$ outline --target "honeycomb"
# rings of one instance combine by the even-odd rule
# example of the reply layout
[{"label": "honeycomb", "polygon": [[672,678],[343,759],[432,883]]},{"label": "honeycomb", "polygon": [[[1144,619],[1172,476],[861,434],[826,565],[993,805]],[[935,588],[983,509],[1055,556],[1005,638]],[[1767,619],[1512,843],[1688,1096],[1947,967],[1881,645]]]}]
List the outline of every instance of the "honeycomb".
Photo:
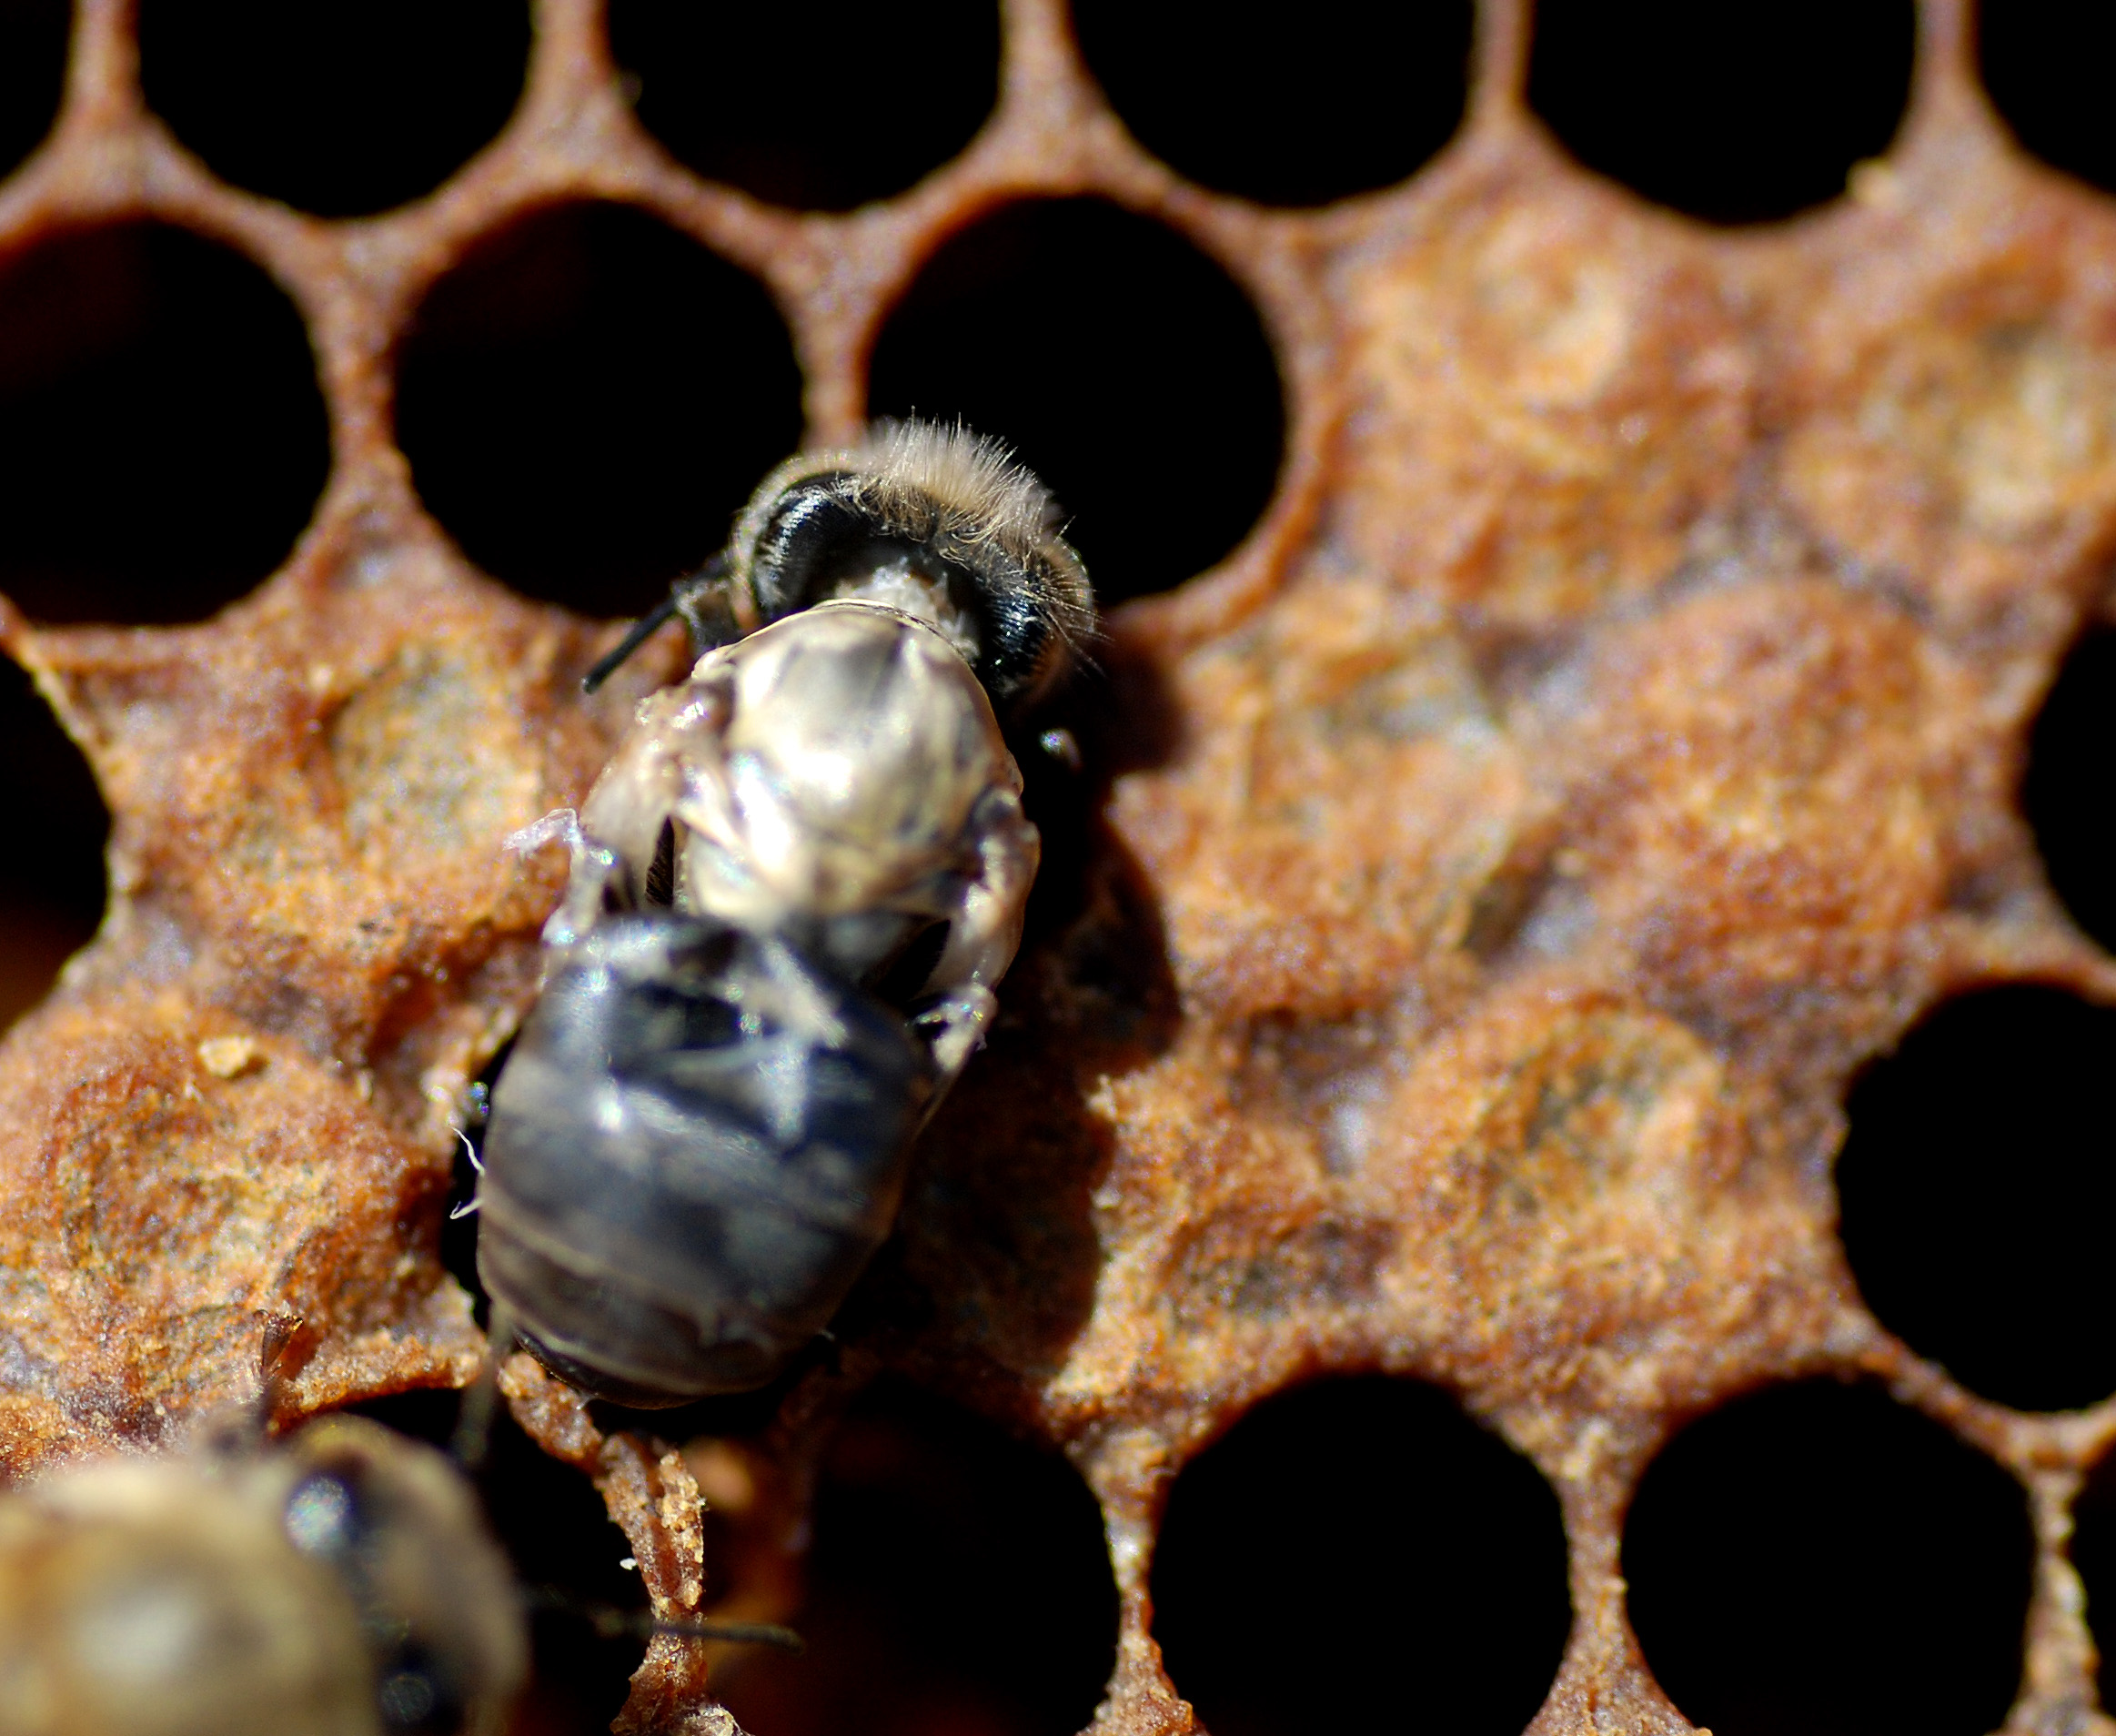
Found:
[{"label": "honeycomb", "polygon": [[[52,625],[0,611],[0,635],[85,752],[113,819],[102,928],[0,1047],[0,1458],[16,1478],[77,1453],[164,1444],[273,1376],[278,1419],[473,1379],[482,1340],[438,1242],[468,1095],[531,1002],[559,863],[504,856],[506,833],[583,793],[641,694],[680,667],[672,635],[592,700],[578,678],[618,632],[481,574],[423,508],[395,433],[396,359],[426,293],[509,227],[586,199],[635,207],[758,278],[791,328],[811,442],[855,433],[877,332],[923,263],[968,225],[1022,198],[1094,197],[1159,220],[1222,266],[1259,309],[1285,388],[1285,456],[1268,510],[1234,553],[1181,587],[1115,609],[1079,724],[1094,782],[1072,900],[1043,925],[1004,989],[1005,1021],[936,1123],[868,1305],[749,1438],[675,1440],[585,1404],[517,1356],[500,1384],[524,1430],[601,1489],[659,1611],[786,1612],[783,1562],[732,1587],[706,1585],[697,1494],[743,1486],[797,1514],[831,1425],[866,1380],[902,1375],[1063,1453],[1101,1504],[1120,1608],[1116,1663],[1093,1728],[1111,1736],[1199,1729],[1161,1663],[1148,1575],[1175,1474],[1262,1399],[1319,1374],[1397,1374],[1440,1385],[1541,1471],[1562,1510],[1573,1624],[1534,1732],[1687,1730],[1627,1625],[1621,1525],[1646,1467],[1680,1423],[1768,1381],[1863,1377],[2009,1469],[2030,1491],[2037,1556],[2012,1731],[2107,1731],[2069,1537],[2072,1500],[2116,1431],[2116,1401],[2037,1414],[1980,1398],[1878,1324],[1844,1260],[1831,1175],[1852,1077],[1952,994],[2030,981],[2116,1001],[2116,966],[2065,918],[2013,802],[2030,724],[2070,642],[2096,617],[2116,522],[2116,210],[2017,148],[1980,91],[1963,0],[1924,0],[1910,107],[1896,142],[1839,200],[1789,225],[1720,231],[1657,208],[1574,163],[1525,106],[1525,0],[1486,0],[1463,128],[1405,183],[1317,209],[1269,209],[1188,183],[1134,143],[1086,72],[1059,0],[1005,0],[999,106],[968,147],[903,196],[834,214],[772,207],[684,169],[640,126],[592,0],[539,0],[526,94],[499,136],[434,194],[371,219],[317,218],[218,181],[144,105],[126,0],[79,0],[58,126],[0,190],[0,261],[61,236],[151,218],[255,260],[299,308],[329,415],[329,480],[290,559],[255,591],[198,625]],[[656,1640],[619,1729],[729,1731],[697,1649]]]}]

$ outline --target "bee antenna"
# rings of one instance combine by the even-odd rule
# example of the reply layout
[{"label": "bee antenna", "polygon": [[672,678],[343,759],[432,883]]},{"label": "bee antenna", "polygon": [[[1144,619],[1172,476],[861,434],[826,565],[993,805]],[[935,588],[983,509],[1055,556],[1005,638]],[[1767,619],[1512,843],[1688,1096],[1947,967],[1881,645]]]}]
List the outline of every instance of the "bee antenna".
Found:
[{"label": "bee antenna", "polygon": [[593,693],[655,632],[672,617],[682,618],[698,654],[725,641],[727,636],[717,622],[709,628],[700,606],[709,594],[722,585],[729,567],[725,551],[714,555],[697,570],[675,581],[662,601],[633,624],[618,644],[589,671],[582,682],[583,692]]},{"label": "bee antenna", "polygon": [[615,648],[591,668],[582,681],[582,691],[592,694],[657,631],[677,613],[678,604],[673,588],[670,594],[635,623]]}]

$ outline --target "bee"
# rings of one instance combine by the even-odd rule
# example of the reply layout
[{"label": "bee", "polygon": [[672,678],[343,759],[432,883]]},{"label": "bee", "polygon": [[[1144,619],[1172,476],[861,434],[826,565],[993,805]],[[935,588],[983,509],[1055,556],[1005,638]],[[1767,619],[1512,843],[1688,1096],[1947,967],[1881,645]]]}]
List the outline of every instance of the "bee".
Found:
[{"label": "bee", "polygon": [[484,1528],[469,1493],[442,1454],[361,1418],[332,1417],[307,1426],[282,1448],[106,1461],[53,1476],[0,1499],[0,1736],[489,1736],[501,1728],[526,1671],[525,1621],[509,1567]]},{"label": "bee", "polygon": [[578,813],[559,812],[516,837],[520,848],[562,839],[572,850],[568,891],[546,929],[546,984],[493,1090],[478,1194],[479,1277],[521,1341],[562,1379],[627,1404],[662,1405],[764,1385],[825,1326],[894,1221],[912,1143],[982,1038],[1017,947],[1041,848],[1005,732],[1061,681],[1094,631],[1093,592],[1047,490],[1001,447],[960,429],[917,422],[882,426],[858,448],[797,456],[767,478],[738,518],[726,550],[636,627],[588,679],[591,688],[670,617],[684,621],[700,654],[687,681],[650,695]]}]

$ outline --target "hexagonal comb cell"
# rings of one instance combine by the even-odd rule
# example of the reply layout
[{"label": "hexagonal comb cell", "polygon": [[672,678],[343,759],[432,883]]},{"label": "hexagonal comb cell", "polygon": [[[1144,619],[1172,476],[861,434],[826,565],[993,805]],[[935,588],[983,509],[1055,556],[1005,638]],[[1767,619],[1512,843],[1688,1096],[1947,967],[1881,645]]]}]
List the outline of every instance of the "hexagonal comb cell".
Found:
[{"label": "hexagonal comb cell", "polygon": [[1537,0],[1527,96],[1536,112],[1584,163],[1649,198],[1688,215],[1728,224],[1778,220],[1839,197],[1855,165],[1884,155],[1896,132],[1909,92],[1917,20],[1911,0],[1796,0],[1766,12],[1688,6],[1665,0]]},{"label": "hexagonal comb cell", "polygon": [[[1064,1736],[1091,1723],[1114,1660],[1119,1610],[1093,1496],[1062,1459],[1013,1440],[993,1423],[888,1380],[863,1394],[839,1426],[820,1467],[806,1591],[792,1619],[808,1644],[801,1657],[751,1649],[720,1665],[720,1691],[746,1728],[790,1736],[827,1736],[852,1726],[903,1736],[952,1722],[1014,1736]],[[736,1539],[730,1525],[707,1557],[724,1569]],[[730,1465],[726,1454],[702,1447],[710,1469]]]},{"label": "hexagonal comb cell", "polygon": [[2013,0],[2010,5],[1980,6],[1977,15],[1978,67],[1985,91],[2020,143],[2043,161],[2107,191],[2116,189],[2116,148],[2096,118],[2102,86],[2099,71],[2116,46],[2116,21],[2096,9],[2075,9],[2047,0]]},{"label": "hexagonal comb cell", "polygon": [[842,211],[902,194],[961,152],[990,116],[998,94],[1000,36],[998,10],[977,0],[928,0],[916,6],[877,8],[851,0],[824,0],[803,10],[794,42],[785,17],[762,9],[670,7],[647,0],[613,0],[610,13],[610,45],[642,126],[686,167],[772,204],[802,209]]},{"label": "hexagonal comb cell", "polygon": [[524,0],[458,0],[440,7],[386,0],[358,7],[283,7],[249,0],[145,0],[139,11],[140,74],[146,100],[185,146],[229,184],[325,217],[362,216],[384,210],[434,190],[500,130],[520,93],[528,58],[530,17]]},{"label": "hexagonal comb cell", "polygon": [[36,816],[37,847],[15,852],[0,871],[0,1023],[8,1023],[45,995],[65,960],[86,943],[103,914],[105,899],[104,846],[109,820],[87,766],[20,666],[0,662],[0,740],[8,744],[5,764],[0,766],[0,802],[8,812]]},{"label": "hexagonal comb cell", "polygon": [[414,317],[398,372],[398,429],[423,500],[476,564],[528,594],[603,616],[643,612],[675,578],[715,550],[752,486],[798,439],[800,380],[784,329],[761,285],[679,232],[624,206],[592,203],[549,209],[490,238],[428,291]]},{"label": "hexagonal comb cell", "polygon": [[[73,964],[0,1046],[0,1463],[12,1478],[95,1451],[156,1449],[256,1391],[268,1334],[277,1420],[464,1387],[483,1355],[460,1241],[440,1242],[481,1080],[536,998],[559,854],[508,855],[509,834],[579,800],[682,648],[661,634],[593,698],[579,680],[790,448],[852,441],[872,412],[964,414],[1046,470],[1112,606],[1048,748],[1024,742],[1046,879],[990,1036],[919,1146],[895,1233],[832,1327],[761,1393],[649,1415],[588,1404],[523,1356],[499,1373],[509,1414],[490,1497],[525,1577],[653,1610],[783,1620],[802,1608],[802,1539],[817,1539],[812,1609],[889,1583],[941,1522],[837,1527],[859,1392],[888,1377],[970,1412],[995,1465],[1025,1441],[1057,1522],[1002,1476],[1003,1561],[932,1553],[936,1583],[1010,1587],[1030,1555],[1073,1564],[928,1672],[954,1610],[835,1630],[891,1660],[900,1704],[1158,1736],[1246,1717],[1184,1633],[1186,1510],[1282,1415],[1292,1442],[1244,1512],[1476,1494],[1474,1453],[1403,1489],[1335,1470],[1323,1396],[1371,1378],[1464,1430],[1535,1495],[1538,1600],[1502,1626],[1527,1656],[1476,1717],[1668,1736],[1745,1690],[1668,1648],[1643,1525],[1686,1453],[1767,1386],[1855,1378],[1877,1424],[1801,1435],[1787,1536],[1940,1458],[1975,1465],[1874,1546],[1899,1565],[1997,1539],[1978,1628],[1952,1655],[1901,1651],[1919,1697],[2020,1731],[2078,1731],[2094,1719],[2101,1482],[2079,1508],[2085,1612],[2064,1553],[2074,1500],[2115,1432],[2094,1210],[2108,1168],[2091,1091],[2116,983],[2096,902],[2094,663],[2116,527],[2116,214],[2024,96],[2076,105],[2078,52],[2042,12],[1934,0],[1735,11],[1502,0],[1404,11],[1406,39],[1302,13],[1246,105],[1154,68],[1156,17],[1020,0],[811,41],[766,7],[776,56],[582,0],[461,9],[272,15],[224,66],[198,49],[232,13],[83,0],[0,9],[0,641],[80,751],[109,818],[106,911]],[[751,1665],[668,1635],[547,1668],[533,1716],[570,1730],[603,1721],[634,1664],[625,1728],[716,1728]],[[65,887],[91,921],[96,810],[19,750],[14,885]],[[290,60],[280,31],[359,32],[333,64],[223,102],[216,78]],[[820,1667],[756,1699],[757,1736],[837,1712]],[[1854,1669],[1810,1694],[1804,1728],[1886,1715]],[[1353,1662],[1295,1658],[1296,1713],[1360,1687]],[[476,52],[421,56],[391,32],[463,25]],[[1309,1609],[1343,1609],[1355,1568],[1318,1557]],[[1886,1158],[1890,1092],[1932,1164]]]},{"label": "hexagonal comb cell", "polygon": [[13,0],[0,10],[0,175],[9,172],[45,136],[57,113],[63,92],[66,43],[72,11],[65,0]]},{"label": "hexagonal comb cell", "polygon": [[2070,651],[2034,722],[2020,793],[2023,813],[2032,830],[2051,887],[2079,926],[2106,952],[2116,947],[2116,765],[2112,765],[2109,744],[2116,736],[2116,633],[2101,631],[2088,633]]},{"label": "hexagonal comb cell", "polygon": [[1002,429],[1018,455],[1053,488],[1103,604],[1173,588],[1226,557],[1265,513],[1280,468],[1285,421],[1275,358],[1254,307],[1224,272],[1176,232],[1100,199],[1018,203],[950,237],[893,307],[876,341],[870,376],[869,407],[879,414],[962,419],[973,428]]},{"label": "hexagonal comb cell", "polygon": [[1849,1098],[1850,1128],[1837,1170],[1846,1252],[1863,1297],[1883,1323],[1977,1393],[2029,1410],[2060,1410],[2089,1406],[2116,1392],[2116,1287],[2110,1279],[2105,1227],[2116,1211],[2116,1148],[2101,1078],[2116,1044],[2116,1011],[2044,986],[2014,986],[1966,996],[1941,1006],[1861,1077]]},{"label": "hexagonal comb cell", "polygon": [[313,510],[328,467],[327,429],[299,314],[261,270],[238,252],[169,224],[126,224],[73,229],[19,253],[0,268],[0,505],[10,529],[0,555],[0,588],[35,619],[134,622],[196,621],[249,590],[284,560]]},{"label": "hexagonal comb cell", "polygon": [[1527,1726],[1556,1677],[1571,1622],[1564,1532],[1554,1494],[1531,1465],[1466,1418],[1444,1393],[1412,1383],[1370,1377],[1304,1387],[1259,1405],[1177,1478],[1161,1530],[1154,1571],[1154,1633],[1175,1686],[1224,1736],[1275,1736],[1314,1727],[1382,1728],[1404,1719],[1406,1676],[1421,1681],[1420,1707],[1451,1730],[1504,1736]]},{"label": "hexagonal comb cell", "polygon": [[1631,1622],[1656,1678],[1693,1724],[1741,1736],[1799,1730],[1848,1732],[1895,1724],[1963,1736],[2000,1727],[2019,1690],[2034,1552],[2026,1491],[1998,1466],[1873,1388],[1806,1382],[1750,1395],[1690,1425],[1658,1456],[1643,1479],[1627,1523],[1623,1560]]},{"label": "hexagonal comb cell", "polygon": [[1191,0],[1142,4],[1077,0],[1071,14],[1087,67],[1134,138],[1177,172],[1200,185],[1270,205],[1308,207],[1396,184],[1420,167],[1456,133],[1467,96],[1473,6],[1455,0],[1377,10],[1346,4],[1274,17],[1252,29],[1228,30],[1215,9]]}]

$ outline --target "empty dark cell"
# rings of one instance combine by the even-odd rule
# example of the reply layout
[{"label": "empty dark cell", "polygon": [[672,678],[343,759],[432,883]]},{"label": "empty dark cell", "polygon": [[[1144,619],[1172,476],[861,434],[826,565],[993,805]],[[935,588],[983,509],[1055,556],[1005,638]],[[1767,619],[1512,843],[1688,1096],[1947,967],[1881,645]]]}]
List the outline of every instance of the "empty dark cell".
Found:
[{"label": "empty dark cell", "polygon": [[0,176],[8,173],[42,141],[54,122],[62,100],[71,8],[65,0],[0,0]]},{"label": "empty dark cell", "polygon": [[1979,1394],[2028,1410],[2054,1410],[2086,1405],[2116,1391],[2116,1259],[2111,1259],[2111,1225],[2116,1225],[2116,1110],[2107,1088],[2116,1048],[2116,1014],[2049,987],[2014,985],[1963,997],[1942,1007],[1857,1081],[1849,1099],[1849,1132],[1837,1166],[1844,1247],[1864,1298],[1883,1324]]},{"label": "empty dark cell", "polygon": [[1446,1731],[1453,1736],[1517,1736],[1545,1699],[1562,1657],[1570,1621],[1566,1547],[1557,1499],[1534,1467],[1466,1417],[1445,1393],[1413,1383],[1363,1377],[1304,1387],[1263,1403],[1178,1476],[1161,1530],[1152,1578],[1155,1633],[1174,1684],[1216,1736],[1310,1736],[1310,1732]]},{"label": "empty dark cell", "polygon": [[1692,0],[1537,0],[1528,86],[1529,104],[1583,164],[1666,206],[1710,221],[1731,224],[1779,219],[1841,195],[1852,166],[1888,149],[1907,104],[1915,45],[1913,0],[1781,0],[1769,6],[1707,5]]},{"label": "empty dark cell", "polygon": [[2080,926],[2105,948],[2116,950],[2116,632],[2103,631],[2085,637],[2069,656],[2032,729],[2020,798],[2053,889]]},{"label": "empty dark cell", "polygon": [[762,1736],[927,1736],[937,1731],[977,1731],[982,1736],[1069,1736],[1090,1722],[1114,1662],[1118,1606],[1097,1502],[1064,1460],[1031,1448],[958,1408],[893,1383],[862,1397],[828,1450],[816,1500],[806,1603],[793,1623],[808,1644],[801,1657],[751,1649],[715,1667],[714,1687],[743,1728]]},{"label": "empty dark cell", "polygon": [[982,126],[996,100],[1000,45],[997,0],[922,0],[881,6],[865,0],[814,0],[793,14],[772,6],[674,6],[662,0],[613,0],[609,15],[613,53],[634,82],[640,119],[673,156],[703,176],[736,186],[765,201],[807,209],[844,210],[902,192],[955,156]]},{"label": "empty dark cell", "polygon": [[733,513],[767,471],[796,448],[801,431],[801,381],[788,335],[764,288],[735,267],[637,210],[584,204],[545,212],[508,230],[434,287],[419,311],[400,363],[398,430],[424,501],[475,562],[527,593],[605,617],[638,613],[725,541]]},{"label": "empty dark cell", "polygon": [[1265,510],[1275,486],[1285,431],[1280,384],[1269,342],[1254,307],[1219,267],[1167,227],[1099,200],[1014,205],[952,239],[931,261],[885,325],[872,361],[871,400],[878,413],[956,419],[1009,443],[1053,489],[1103,603],[1172,588],[1232,551]]},{"label": "empty dark cell", "polygon": [[2116,191],[2116,132],[2108,126],[2110,66],[2116,62],[2116,14],[2105,6],[2071,5],[2065,0],[1987,0],[1977,7],[1980,71],[1987,93],[2022,146],[2049,163],[2107,190]]},{"label": "empty dark cell", "polygon": [[1721,1736],[1864,1736],[1875,1731],[1918,1731],[1925,1736],[1980,1736],[2000,1725],[2019,1684],[2034,1547],[2025,1491],[2000,1468],[1878,1388],[1818,1382],[1775,1388],[1732,1403],[1684,1429],[1647,1469],[1627,1523],[1622,1557],[1632,1625],[1653,1674],[1688,1720]]},{"label": "empty dark cell", "polygon": [[310,515],[329,470],[328,426],[303,326],[295,308],[257,267],[229,249],[171,227],[132,226],[65,235],[14,262],[0,278],[0,587],[35,618],[157,623],[202,618],[250,589],[286,558]]},{"label": "empty dark cell", "polygon": [[[605,1736],[647,1648],[645,1638],[630,1633],[598,1633],[594,1619],[617,1614],[643,1618],[647,1600],[639,1574],[621,1566],[632,1549],[586,1476],[545,1454],[519,1429],[502,1403],[493,1415],[487,1458],[472,1479],[489,1523],[508,1556],[531,1615],[531,1678],[510,1731],[513,1736]],[[463,1395],[453,1391],[417,1391],[361,1403],[355,1411],[443,1449],[452,1443]]]},{"label": "empty dark cell", "polygon": [[1273,205],[1311,207],[1400,181],[1432,156],[1456,131],[1466,106],[1473,10],[1467,0],[1414,0],[1384,8],[1355,0],[1262,11],[1242,22],[1206,0],[1074,0],[1073,20],[1083,54],[1115,109],[1140,143],[1180,173],[1210,187]]},{"label": "empty dark cell", "polygon": [[2090,1475],[2073,1509],[2074,1531],[2069,1552],[2086,1592],[2086,1614],[2100,1658],[2100,1693],[2103,1706],[2116,1702],[2116,1453],[2104,1458]]},{"label": "empty dark cell", "polygon": [[215,173],[237,186],[325,217],[359,216],[385,210],[431,191],[501,130],[522,88],[530,43],[527,0],[361,0],[361,4],[288,5],[283,0],[141,0],[139,25],[142,80],[148,104]]},{"label": "empty dark cell", "polygon": [[629,1691],[629,1678],[643,1658],[646,1644],[640,1637],[600,1635],[582,1613],[613,1610],[643,1612],[647,1601],[639,1574],[620,1565],[633,1551],[591,1484],[576,1469],[550,1458],[525,1437],[499,1405],[494,1418],[488,1462],[479,1479],[486,1509],[535,1610],[531,1631],[531,1680],[524,1702],[536,1708],[543,1729],[586,1736],[606,1731]]},{"label": "empty dark cell", "polygon": [[44,996],[67,956],[87,942],[102,917],[106,894],[104,851],[109,819],[87,765],[20,666],[0,658],[0,814],[10,816],[24,843],[0,857],[0,1028]]}]

